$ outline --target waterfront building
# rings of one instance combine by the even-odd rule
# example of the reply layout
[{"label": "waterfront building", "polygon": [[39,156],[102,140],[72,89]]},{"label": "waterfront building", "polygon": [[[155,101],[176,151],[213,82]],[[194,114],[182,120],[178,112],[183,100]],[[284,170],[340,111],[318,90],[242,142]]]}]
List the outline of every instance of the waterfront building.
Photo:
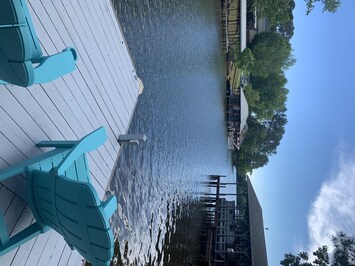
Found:
[{"label": "waterfront building", "polygon": [[235,205],[236,207],[235,201],[229,201],[224,198],[220,198],[219,201],[218,216],[218,220],[216,238],[215,252],[226,252],[228,249],[233,248],[233,244],[235,240],[235,236],[234,231],[236,227],[236,210]]},{"label": "waterfront building", "polygon": [[[265,17],[260,17],[259,13],[253,4],[253,0],[241,0],[237,1],[222,1],[222,30],[224,50],[227,54],[230,51],[230,46],[239,46],[240,54],[255,37],[259,33],[270,31],[271,27],[269,20]],[[227,57],[228,80],[227,87],[227,109],[226,120],[229,143],[232,143],[233,138],[233,145],[227,146],[231,149],[235,148],[239,149],[246,135],[247,129],[248,129],[247,120],[249,113],[248,103],[243,91],[243,86],[248,84],[248,77],[242,73],[234,63]]]},{"label": "waterfront building", "polygon": [[262,209],[254,189],[250,180],[248,177],[238,177],[237,184],[237,204],[236,227],[235,231],[236,237],[234,244],[234,253],[230,254],[228,261],[236,261],[241,266],[268,266],[266,249]]},{"label": "waterfront building", "polygon": [[[220,192],[220,188],[232,183],[221,183],[219,175],[210,182],[211,187],[216,187],[214,211],[210,209],[214,215],[212,219],[212,226],[208,231],[208,239],[204,242],[207,242],[206,253],[205,259],[201,261],[200,265],[208,265],[223,266],[227,265],[250,266],[268,266],[267,257],[262,210],[256,194],[252,185],[248,177],[237,176],[236,188],[236,194],[226,194]],[[237,200],[228,200],[221,196],[235,195]]]},{"label": "waterfront building", "polygon": [[247,100],[241,87],[238,87],[237,94],[233,94],[227,97],[227,124],[228,132],[233,135],[234,141],[234,146],[239,149],[246,135],[248,127],[247,123],[247,119],[249,115],[249,108]]}]

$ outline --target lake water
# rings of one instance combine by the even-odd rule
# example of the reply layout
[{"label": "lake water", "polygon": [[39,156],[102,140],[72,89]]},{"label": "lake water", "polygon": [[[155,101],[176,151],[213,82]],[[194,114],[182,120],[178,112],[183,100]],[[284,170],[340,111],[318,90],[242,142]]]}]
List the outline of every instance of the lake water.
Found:
[{"label": "lake water", "polygon": [[118,209],[119,215],[114,218],[114,226],[117,230],[121,256],[124,264],[143,264],[160,265],[169,260],[169,239],[176,230],[175,217],[179,216],[177,209],[199,193],[201,189],[201,182],[206,180],[208,174],[224,174],[233,177],[233,172],[230,153],[227,149],[227,141],[224,123],[224,93],[226,85],[225,72],[225,57],[222,51],[220,33],[219,0],[116,0],[115,4],[121,24],[136,66],[138,75],[143,81],[145,89],[139,99],[130,129],[130,133],[145,133],[148,139],[144,144],[137,146],[125,145],[121,154],[114,177],[109,185],[109,189],[116,192],[119,204]]}]

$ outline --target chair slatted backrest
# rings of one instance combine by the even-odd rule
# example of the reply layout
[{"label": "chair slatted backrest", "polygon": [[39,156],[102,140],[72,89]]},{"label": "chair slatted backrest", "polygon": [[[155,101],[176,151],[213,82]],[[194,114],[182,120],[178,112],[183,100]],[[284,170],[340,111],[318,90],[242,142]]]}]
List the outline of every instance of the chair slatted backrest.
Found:
[{"label": "chair slatted backrest", "polygon": [[107,218],[95,191],[91,184],[87,184],[81,183],[67,179],[61,178],[57,180],[57,191],[56,198],[58,218],[62,228],[66,237],[84,257],[95,265],[105,263],[110,260],[113,254],[113,235]]},{"label": "chair slatted backrest", "polygon": [[31,208],[35,217],[37,221],[43,225],[47,225],[49,226],[58,232],[60,231],[59,223],[56,216],[55,207],[55,179],[51,177],[48,173],[40,171],[35,171],[32,175],[31,182],[32,190],[32,197],[33,201],[30,201]]},{"label": "chair slatted backrest", "polygon": [[35,209],[34,213],[36,220],[51,227],[63,236],[66,241],[71,247],[75,247],[81,255],[95,265],[107,265],[113,255],[113,235],[102,203],[99,199],[95,190],[90,183],[86,157],[84,154],[74,162],[66,171],[66,177],[57,176],[51,172],[35,171],[32,176],[33,198],[34,203],[32,209]]},{"label": "chair slatted backrest", "polygon": [[1,0],[0,7],[0,72],[1,74],[0,79],[12,81],[15,84],[31,84],[34,80],[34,71],[31,59],[40,57],[42,53],[40,45],[34,29],[31,17],[25,0]]},{"label": "chair slatted backrest", "polygon": [[0,48],[7,59],[14,61],[24,61],[41,56],[42,54],[41,48],[33,26],[32,20],[25,0],[1,0],[0,11]]},{"label": "chair slatted backrest", "polygon": [[64,175],[68,178],[74,180],[84,182],[91,182],[89,169],[86,154],[84,154],[77,159],[76,159],[74,163],[66,170]]}]

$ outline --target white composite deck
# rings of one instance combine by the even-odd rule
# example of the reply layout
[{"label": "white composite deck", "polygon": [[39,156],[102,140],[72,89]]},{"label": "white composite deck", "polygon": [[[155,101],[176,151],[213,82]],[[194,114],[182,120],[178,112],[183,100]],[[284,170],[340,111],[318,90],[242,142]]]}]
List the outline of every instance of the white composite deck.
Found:
[{"label": "white composite deck", "polygon": [[[100,126],[104,126],[108,134],[108,140],[105,145],[90,154],[89,162],[93,183],[100,197],[103,196],[120,149],[116,139],[119,135],[127,132],[138,96],[138,83],[134,67],[112,6],[110,0],[27,0],[37,34],[45,54],[53,54],[69,46],[74,46],[78,53],[77,70],[51,83],[22,88],[10,85],[0,85],[0,169],[15,164],[25,159],[40,154],[44,151],[35,147],[35,143],[47,139],[67,140],[80,138]],[[82,265],[82,257],[75,251],[71,251],[59,234],[52,230],[30,241],[0,258],[0,265]],[[18,176],[0,186],[0,206],[10,233],[14,234],[34,221],[26,201],[25,178]]]}]

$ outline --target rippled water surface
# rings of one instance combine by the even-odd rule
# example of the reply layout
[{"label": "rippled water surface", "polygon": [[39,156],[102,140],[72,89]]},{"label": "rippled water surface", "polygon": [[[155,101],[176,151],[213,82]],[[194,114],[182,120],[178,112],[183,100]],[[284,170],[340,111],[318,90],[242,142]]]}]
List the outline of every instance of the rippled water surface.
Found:
[{"label": "rippled water surface", "polygon": [[141,264],[163,265],[169,260],[169,242],[171,236],[176,230],[175,220],[181,210],[180,206],[195,195],[201,189],[199,185],[210,174],[223,174],[232,175],[231,156],[228,152],[224,121],[223,95],[225,86],[225,62],[220,42],[218,6],[220,1],[213,0],[116,0],[115,6],[139,75],[144,84],[144,92],[140,97],[130,129],[130,133],[145,133],[148,139],[142,146],[124,146],[113,178],[108,188],[117,193],[119,202],[118,215],[114,219],[114,226],[117,230],[122,260],[126,264]]}]

